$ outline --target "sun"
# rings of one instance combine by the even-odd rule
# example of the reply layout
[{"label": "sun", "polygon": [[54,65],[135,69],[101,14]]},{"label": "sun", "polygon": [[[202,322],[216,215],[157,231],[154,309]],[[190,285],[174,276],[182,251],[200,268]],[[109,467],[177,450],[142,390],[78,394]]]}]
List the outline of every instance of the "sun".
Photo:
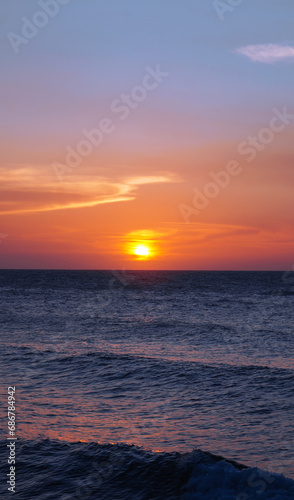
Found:
[{"label": "sun", "polygon": [[150,251],[148,247],[146,245],[142,244],[137,244],[139,245],[136,245],[133,251],[134,254],[139,257],[144,258],[148,258],[150,253]]},{"label": "sun", "polygon": [[157,257],[159,253],[158,242],[159,237],[156,232],[149,230],[138,230],[127,233],[124,238],[124,243],[121,248],[124,254],[127,254],[131,260],[143,263],[143,261],[148,261],[153,259]]}]

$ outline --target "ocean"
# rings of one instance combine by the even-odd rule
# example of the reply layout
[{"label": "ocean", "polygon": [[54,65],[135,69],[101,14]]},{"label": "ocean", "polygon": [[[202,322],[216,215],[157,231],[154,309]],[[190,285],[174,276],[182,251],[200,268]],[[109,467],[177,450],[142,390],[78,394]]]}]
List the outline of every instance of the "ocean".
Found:
[{"label": "ocean", "polygon": [[[205,500],[294,499],[294,375],[293,308],[294,286],[293,273],[274,272],[102,271],[39,271],[1,270],[0,274],[1,376],[4,407],[1,429],[1,498],[51,500],[103,499],[108,500]],[[15,494],[8,490],[8,459],[7,388],[15,388],[15,423]]]}]

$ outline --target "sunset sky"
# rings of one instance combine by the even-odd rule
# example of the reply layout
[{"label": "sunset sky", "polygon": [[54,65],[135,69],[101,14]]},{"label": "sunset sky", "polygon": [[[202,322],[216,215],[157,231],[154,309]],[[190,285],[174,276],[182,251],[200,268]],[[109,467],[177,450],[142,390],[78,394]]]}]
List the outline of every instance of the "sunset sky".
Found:
[{"label": "sunset sky", "polygon": [[196,0],[31,0],[21,1],[1,0],[1,117],[2,121],[0,179],[0,268],[91,269],[266,269],[288,270],[293,264],[294,232],[293,212],[294,104],[294,48],[293,29],[294,5],[292,0],[249,0],[232,7],[229,1]]}]

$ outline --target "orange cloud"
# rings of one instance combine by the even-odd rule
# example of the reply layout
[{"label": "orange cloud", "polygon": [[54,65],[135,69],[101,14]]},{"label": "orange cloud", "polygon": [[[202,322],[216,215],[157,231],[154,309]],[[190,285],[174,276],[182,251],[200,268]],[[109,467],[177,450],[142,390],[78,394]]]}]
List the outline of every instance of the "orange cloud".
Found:
[{"label": "orange cloud", "polygon": [[[69,175],[62,184],[56,180],[48,168],[43,166],[29,166],[26,165],[0,169],[1,195],[0,212],[4,214],[51,211],[95,206],[101,204],[134,200],[137,188],[141,185],[159,183],[179,182],[179,177],[169,172],[152,173],[150,176],[146,175],[122,178],[117,180],[111,180],[106,177],[91,175]],[[89,172],[84,170],[84,174]]]}]

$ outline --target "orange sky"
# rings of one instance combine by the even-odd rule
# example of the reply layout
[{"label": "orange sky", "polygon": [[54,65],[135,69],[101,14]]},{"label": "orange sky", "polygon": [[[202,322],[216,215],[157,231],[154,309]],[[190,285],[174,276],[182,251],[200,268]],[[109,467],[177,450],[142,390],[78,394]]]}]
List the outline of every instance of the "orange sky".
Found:
[{"label": "orange sky", "polygon": [[[288,48],[279,49],[279,44],[292,29],[289,13],[279,10],[280,22],[274,29],[264,26],[262,34],[255,26],[249,33],[242,20],[251,10],[238,10],[222,23],[207,4],[196,9],[190,2],[179,11],[175,3],[170,4],[169,17],[162,6],[143,2],[141,8],[127,2],[125,15],[103,3],[102,11],[93,3],[86,6],[70,4],[15,54],[7,39],[1,49],[4,63],[2,74],[4,128],[1,141],[0,186],[0,266],[4,268],[89,269],[290,269],[293,263],[294,234],[293,209],[293,142],[294,122],[293,87],[291,80],[293,59],[284,60]],[[7,10],[6,31],[19,31],[21,16],[35,13],[32,6]],[[149,257],[144,259],[130,253],[137,243],[149,246]],[[261,39],[271,43],[260,50]],[[258,17],[263,13],[256,8],[253,14]],[[258,138],[255,146],[249,145],[254,137]],[[208,41],[207,30],[212,34]]]},{"label": "orange sky", "polygon": [[[152,156],[97,152],[73,173],[64,177],[64,181],[57,181],[54,172],[43,165],[21,165],[0,169],[2,191],[1,212],[1,232],[8,237],[2,238],[1,257],[4,267],[114,269],[285,269],[292,264],[293,244],[292,197],[291,184],[293,180],[289,154],[284,148],[284,139],[280,146],[278,139],[269,152],[262,152],[256,160],[250,164],[240,158],[243,171],[236,176],[201,210],[195,209],[195,188],[203,193],[205,185],[212,180],[208,173],[224,170],[234,150],[234,144],[227,145],[230,155],[226,157],[226,147],[216,145],[172,154],[168,151]],[[127,253],[132,242],[144,243],[152,249],[150,258],[143,260]],[[106,169],[98,177],[90,163],[110,165],[111,177]],[[181,207],[188,210],[185,221]]]}]

